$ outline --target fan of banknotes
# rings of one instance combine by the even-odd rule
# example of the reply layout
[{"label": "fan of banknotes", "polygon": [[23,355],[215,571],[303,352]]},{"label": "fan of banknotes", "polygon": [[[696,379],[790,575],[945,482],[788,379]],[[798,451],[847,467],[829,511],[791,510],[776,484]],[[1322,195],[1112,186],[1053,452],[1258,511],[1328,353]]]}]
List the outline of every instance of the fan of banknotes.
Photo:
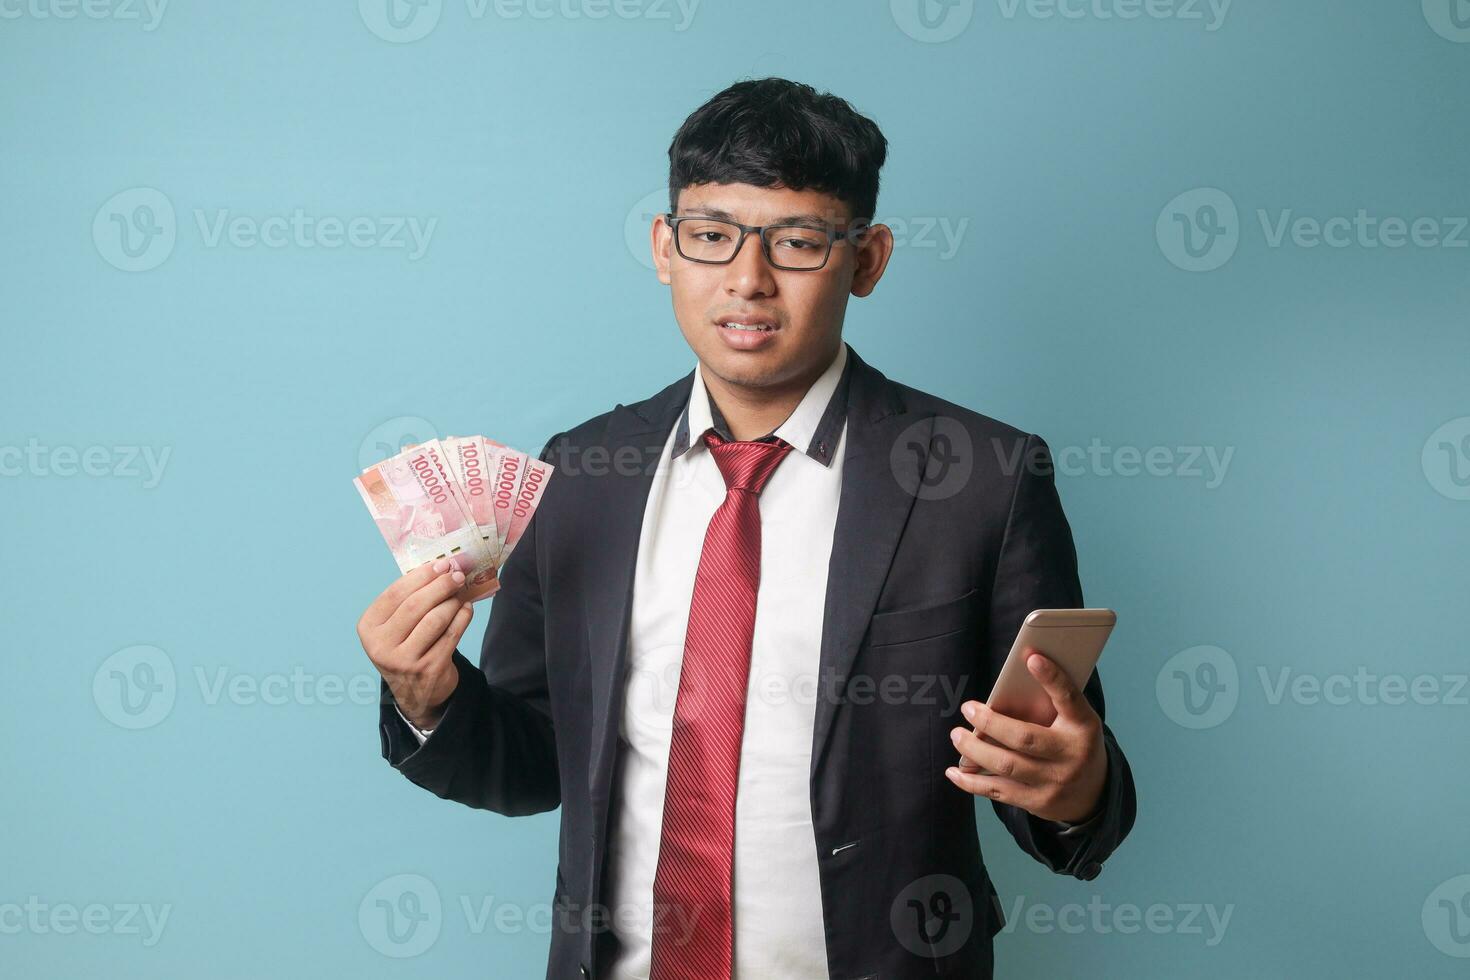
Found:
[{"label": "fan of banknotes", "polygon": [[353,481],[403,573],[440,558],[449,559],[466,577],[460,596],[471,602],[491,596],[499,589],[499,573],[536,510],[554,466],[482,436],[439,438],[409,446],[394,456],[367,468]]}]

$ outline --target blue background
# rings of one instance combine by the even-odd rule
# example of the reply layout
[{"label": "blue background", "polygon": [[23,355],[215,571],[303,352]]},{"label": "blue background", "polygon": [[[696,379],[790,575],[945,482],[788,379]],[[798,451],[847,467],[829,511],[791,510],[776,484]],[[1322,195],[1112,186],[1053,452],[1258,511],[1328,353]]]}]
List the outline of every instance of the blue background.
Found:
[{"label": "blue background", "polygon": [[[533,909],[551,900],[557,814],[512,820],[442,802],[395,775],[379,757],[374,706],[309,687],[270,704],[248,687],[298,675],[316,684],[372,684],[353,623],[396,571],[349,481],[381,439],[476,430],[534,451],[555,431],[655,391],[694,366],[646,257],[646,217],[666,179],[668,140],[689,111],[736,78],[785,75],[840,94],[879,123],[891,143],[878,216],[908,228],[875,295],[850,304],[845,338],[891,377],[1044,435],[1052,447],[1168,447],[1169,473],[1126,476],[1093,464],[1057,478],[1078,546],[1086,599],[1122,615],[1102,666],[1110,718],[1138,780],[1138,825],[1095,882],[1056,877],[1018,851],[984,803],[977,810],[985,851],[1013,924],[997,938],[998,977],[1463,977],[1470,949],[1470,792],[1464,775],[1470,708],[1448,695],[1466,669],[1470,440],[1470,248],[1273,245],[1258,216],[1461,218],[1470,213],[1470,31],[1456,33],[1444,2],[1240,1],[1216,16],[1066,17],[998,0],[951,8],[936,40],[915,26],[913,5],[704,1],[692,13],[645,0],[598,20],[588,0],[567,0],[546,18],[447,1],[419,12],[420,40],[394,41],[377,3],[172,3],[157,22],[65,14],[64,0],[6,0],[0,19],[0,338],[6,630],[0,904],[170,906],[162,936],[2,928],[0,974],[31,977],[541,976],[546,928],[474,926],[461,907]],[[212,243],[195,217],[291,215],[436,221],[427,249]],[[423,875],[443,901],[437,940],[416,957],[384,956],[371,934],[373,888],[399,874]],[[1323,681],[1359,670],[1440,684],[1432,704],[1271,696],[1282,670]],[[176,684],[172,704],[149,726],[129,730],[108,659],[140,644]],[[174,207],[176,241],[153,268],[130,273],[113,221],[139,218],[135,188],[154,188]],[[1237,670],[1229,712],[1195,728],[1171,685],[1202,656]],[[1168,907],[1171,928],[1048,927],[1026,909]],[[1211,271],[1184,271],[1170,230],[1192,221],[1234,254]],[[1233,452],[1222,480],[1190,474],[1181,446]],[[131,445],[171,454],[157,483],[123,465]],[[1190,905],[1231,914],[1223,936],[1178,927]],[[61,447],[106,453],[105,476],[70,475]],[[1200,187],[1223,191],[1239,216],[1201,210]]]}]

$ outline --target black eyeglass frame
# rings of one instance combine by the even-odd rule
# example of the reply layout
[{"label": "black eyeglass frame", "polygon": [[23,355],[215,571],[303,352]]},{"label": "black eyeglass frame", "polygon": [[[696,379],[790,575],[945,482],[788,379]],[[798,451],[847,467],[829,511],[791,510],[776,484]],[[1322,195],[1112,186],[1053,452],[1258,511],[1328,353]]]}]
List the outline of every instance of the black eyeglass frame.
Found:
[{"label": "black eyeglass frame", "polygon": [[[731,263],[738,256],[747,234],[755,233],[767,261],[772,267],[786,271],[820,271],[828,262],[834,246],[839,241],[855,239],[871,226],[865,222],[841,231],[829,227],[824,228],[798,223],[785,223],[765,225],[745,225],[732,220],[704,215],[676,215],[672,212],[665,212],[664,216],[672,231],[677,252],[684,259],[696,263],[719,265]],[[772,258],[769,244],[763,235],[767,229],[797,228],[809,231],[823,231],[828,237],[827,249],[820,265],[809,267],[795,267],[781,264]],[[695,258],[684,253],[679,240],[678,224],[687,220],[699,220],[712,221],[736,227],[740,230],[740,236],[729,258],[721,260]]]}]

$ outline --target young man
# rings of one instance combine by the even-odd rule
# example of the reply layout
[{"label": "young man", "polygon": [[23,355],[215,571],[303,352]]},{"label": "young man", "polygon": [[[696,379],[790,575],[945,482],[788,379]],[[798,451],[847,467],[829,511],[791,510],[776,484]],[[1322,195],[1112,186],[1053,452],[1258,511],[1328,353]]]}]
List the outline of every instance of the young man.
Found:
[{"label": "young man", "polygon": [[887,144],[875,124],[840,99],[779,78],[734,84],[687,119],[670,146],[671,212],[652,222],[652,253],[696,368],[650,398],[617,408],[552,437],[541,457],[559,466],[493,601],[478,668],[455,650],[472,612],[455,598],[459,574],[429,565],[404,575],[373,602],[357,626],[365,650],[383,675],[382,754],[405,776],[441,797],[514,816],[562,807],[549,976],[644,979],[989,977],[1001,912],[978,846],[972,797],[986,796],[1020,847],[1054,871],[1090,880],[1133,825],[1136,798],[1128,763],[1107,725],[1097,672],[1080,691],[1040,653],[1028,660],[1059,712],[1048,728],[997,715],[982,704],[1026,614],[1036,608],[1082,606],[1074,547],[1041,438],[888,379],[841,340],[847,298],[873,292],[894,249],[890,229],[871,223]]}]

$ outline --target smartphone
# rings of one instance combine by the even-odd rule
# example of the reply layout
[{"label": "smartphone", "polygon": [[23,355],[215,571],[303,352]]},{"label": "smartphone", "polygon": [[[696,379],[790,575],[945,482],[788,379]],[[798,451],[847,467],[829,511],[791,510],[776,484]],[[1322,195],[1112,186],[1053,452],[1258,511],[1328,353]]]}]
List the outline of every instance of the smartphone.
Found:
[{"label": "smartphone", "polygon": [[[1081,688],[1087,683],[1116,622],[1116,612],[1106,608],[1082,609],[1038,609],[1027,615],[986,702],[996,712],[1040,725],[1050,725],[1057,715],[1049,695],[1027,668],[1025,661],[1027,648],[1033,648],[1048,656]],[[968,772],[986,772],[961,757],[960,767]]]}]

